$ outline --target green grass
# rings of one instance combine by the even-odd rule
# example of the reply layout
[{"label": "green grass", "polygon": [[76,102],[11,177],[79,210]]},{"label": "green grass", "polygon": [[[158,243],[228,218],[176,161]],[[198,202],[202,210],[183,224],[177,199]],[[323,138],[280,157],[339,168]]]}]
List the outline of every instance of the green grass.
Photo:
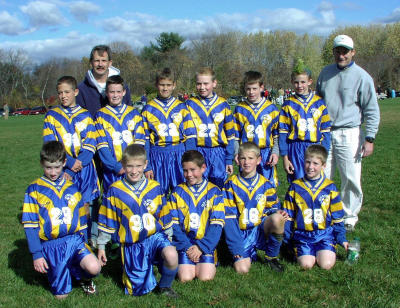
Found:
[{"label": "green grass", "polygon": [[[24,193],[27,185],[42,173],[38,160],[41,144],[42,116],[13,117],[6,121],[0,118],[0,172],[1,176],[0,189],[2,216],[0,221],[1,247],[0,264],[0,307],[22,307],[26,306],[45,307],[123,307],[139,305],[143,307],[202,307],[206,306],[225,307],[400,307],[400,251],[399,247],[400,231],[399,207],[400,193],[399,177],[400,163],[398,152],[400,145],[400,128],[397,117],[400,113],[400,99],[388,100],[380,101],[381,111],[381,126],[377,137],[373,156],[366,158],[363,163],[363,188],[365,196],[359,223],[355,232],[348,237],[359,236],[362,244],[361,259],[357,264],[351,267],[344,263],[345,254],[343,248],[339,250],[337,263],[331,271],[325,271],[316,267],[309,271],[303,271],[295,264],[284,261],[287,269],[283,275],[272,272],[261,263],[255,263],[248,275],[242,276],[237,275],[229,264],[220,266],[215,279],[207,283],[196,281],[185,284],[174,281],[174,287],[180,295],[180,299],[172,300],[158,297],[153,294],[141,297],[130,297],[123,294],[120,278],[121,274],[118,262],[111,263],[102,270],[102,274],[95,279],[100,294],[95,297],[86,297],[79,288],[75,288],[67,299],[61,302],[54,300],[48,288],[46,277],[34,272],[20,219]],[[281,162],[278,169],[282,185],[278,190],[279,198],[283,199],[287,186]]]}]

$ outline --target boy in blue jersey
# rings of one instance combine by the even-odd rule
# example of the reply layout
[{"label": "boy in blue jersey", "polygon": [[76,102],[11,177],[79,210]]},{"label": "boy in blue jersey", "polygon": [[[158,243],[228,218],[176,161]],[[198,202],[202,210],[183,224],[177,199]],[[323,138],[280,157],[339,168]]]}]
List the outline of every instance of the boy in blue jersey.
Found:
[{"label": "boy in blue jersey", "polygon": [[312,145],[307,148],[305,155],[305,176],[292,182],[285,197],[284,206],[284,210],[288,213],[289,218],[285,226],[285,241],[293,240],[298,263],[303,269],[311,269],[316,262],[321,268],[328,270],[334,266],[336,259],[336,244],[341,244],[347,251],[348,245],[343,220],[344,213],[340,195],[334,183],[323,174],[328,154],[327,150],[322,145]]},{"label": "boy in blue jersey", "polygon": [[175,187],[184,181],[180,160],[185,150],[196,149],[196,131],[190,114],[185,104],[172,95],[176,85],[174,74],[169,68],[165,68],[156,75],[156,85],[158,92],[157,97],[147,103],[142,110],[142,116],[148,140],[146,147],[149,157],[150,164],[148,170],[146,170],[146,176],[159,182],[164,193],[168,194],[170,189]]},{"label": "boy in blue jersey", "polygon": [[266,263],[274,270],[278,272],[283,272],[284,268],[277,258],[278,256],[284,232],[284,226],[288,216],[287,213],[280,209],[280,204],[277,196],[275,187],[263,176],[257,173],[257,167],[261,162],[260,150],[257,145],[251,142],[245,142],[239,146],[238,163],[241,170],[240,175],[233,175],[227,180],[223,191],[225,204],[225,226],[224,230],[227,244],[234,258],[234,267],[237,272],[242,274],[250,272],[251,262],[256,260],[257,256],[257,249],[264,250]]},{"label": "boy in blue jersey", "polygon": [[196,74],[196,87],[198,95],[187,100],[186,103],[193,120],[196,129],[197,145],[197,149],[205,158],[207,169],[205,172],[205,177],[218,186],[222,188],[227,177],[233,173],[233,164],[234,148],[235,130],[234,119],[229,105],[224,98],[218,96],[214,91],[217,85],[214,71],[210,68],[201,68]]},{"label": "boy in blue jersey", "polygon": [[40,162],[45,174],[30,184],[26,191],[23,208],[22,221],[27,239],[30,252],[32,253],[34,269],[40,273],[47,273],[51,291],[57,299],[65,298],[72,289],[72,277],[81,280],[81,285],[86,294],[96,294],[96,287],[90,278],[99,274],[101,268],[100,264],[87,245],[81,232],[87,228],[87,221],[86,212],[77,185],[63,177],[63,168],[66,163],[66,153],[62,144],[57,141],[51,141],[44,144],[40,153]]},{"label": "boy in blue jersey", "polygon": [[[63,176],[67,179],[71,180],[76,183],[82,195],[82,200],[89,213],[89,204],[99,197],[99,183],[93,157],[96,150],[96,130],[91,116],[89,112],[76,104],[76,97],[79,92],[75,78],[71,76],[63,76],[57,80],[57,90],[58,96],[61,106],[56,107],[48,111],[44,119],[43,136],[44,142],[55,140],[62,142],[67,154],[67,159]],[[97,235],[97,230],[93,230],[88,234],[95,238]],[[91,219],[88,224],[91,226]]]},{"label": "boy in blue jersey", "polygon": [[283,156],[283,162],[284,168],[287,173],[287,178],[289,183],[304,176],[304,153],[308,146],[312,144],[322,144],[329,152],[330,142],[330,135],[331,123],[327,108],[323,99],[312,92],[310,88],[312,82],[311,75],[311,71],[306,67],[301,59],[299,59],[292,73],[292,82],[295,91],[294,95],[285,100],[280,112],[279,123],[279,143],[280,155]]},{"label": "boy in blue jersey", "polygon": [[146,179],[143,173],[147,165],[145,148],[136,144],[131,144],[124,150],[121,163],[125,171],[124,178],[112,184],[105,195],[99,213],[99,220],[98,257],[103,266],[108,262],[104,249],[112,234],[116,233],[117,239],[121,246],[121,253],[123,269],[123,283],[125,287],[125,294],[140,296],[150,292],[156,287],[157,282],[153,272],[153,264],[157,264],[161,275],[157,290],[160,293],[170,297],[178,297],[171,287],[178,268],[178,258],[176,250],[162,229],[172,226],[172,220],[166,207],[164,195],[158,182]]},{"label": "boy in blue jersey", "polygon": [[178,249],[179,261],[178,277],[183,282],[190,281],[197,277],[200,280],[204,281],[214,279],[216,272],[216,253],[215,249],[219,241],[224,224],[224,205],[221,190],[216,186],[203,177],[206,167],[204,158],[201,153],[195,150],[191,150],[184,153],[182,157],[182,166],[186,182],[179,185],[172,191],[168,205],[172,215],[173,223],[173,244]]},{"label": "boy in blue jersey", "polygon": [[[279,156],[278,136],[279,134],[279,112],[276,106],[261,95],[264,90],[263,78],[261,73],[254,71],[249,71],[245,73],[243,81],[244,90],[247,96],[247,100],[239,102],[235,108],[234,115],[236,122],[236,139],[239,144],[250,141],[255,143],[261,150],[261,162],[257,168],[257,172],[261,174],[266,178],[274,185],[278,186],[278,179],[275,166],[278,162]],[[238,144],[235,144],[235,149],[238,148]]]},{"label": "boy in blue jersey", "polygon": [[122,178],[124,174],[124,170],[121,163],[122,153],[127,146],[134,143],[145,146],[145,132],[141,115],[136,109],[123,103],[123,99],[125,94],[124,81],[120,75],[115,75],[107,78],[106,89],[106,95],[108,99],[108,104],[96,113],[96,117],[95,124],[97,132],[97,149],[103,165],[103,192],[107,191],[109,186],[116,181]]}]

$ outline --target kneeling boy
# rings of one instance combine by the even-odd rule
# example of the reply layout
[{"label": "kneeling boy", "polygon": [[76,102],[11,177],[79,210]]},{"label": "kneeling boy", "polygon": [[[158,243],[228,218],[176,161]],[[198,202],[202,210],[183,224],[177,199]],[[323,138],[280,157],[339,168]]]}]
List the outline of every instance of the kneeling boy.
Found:
[{"label": "kneeling boy", "polygon": [[71,181],[65,179],[63,175],[63,168],[66,163],[66,154],[63,144],[58,141],[51,141],[44,144],[40,153],[40,161],[44,171],[44,175],[29,185],[25,194],[22,219],[28,243],[29,249],[33,256],[34,269],[40,273],[47,273],[51,291],[58,299],[65,298],[72,289],[72,276],[81,281],[81,285],[86,294],[96,294],[95,285],[90,278],[99,274],[101,267],[99,262],[85,242],[82,231],[87,228],[87,221],[86,212],[77,186]]},{"label": "kneeling boy", "polygon": [[153,273],[153,263],[158,265],[161,276],[157,292],[172,297],[178,297],[171,287],[176,274],[178,265],[178,258],[176,250],[171,244],[163,230],[163,221],[172,222],[163,216],[162,208],[167,205],[159,183],[145,178],[144,171],[147,165],[146,152],[142,145],[131,144],[124,150],[121,161],[125,172],[124,178],[113,183],[109,188],[103,199],[103,203],[100,208],[99,217],[98,257],[103,266],[106,264],[107,260],[104,248],[114,232],[121,245],[121,250],[123,270],[123,275],[122,279],[125,287],[125,294],[139,296],[151,292],[157,285],[156,279]]},{"label": "kneeling boy", "polygon": [[321,145],[311,145],[306,149],[305,158],[305,177],[294,181],[290,186],[286,195],[284,203],[284,209],[289,213],[289,218],[285,226],[285,241],[293,239],[298,262],[302,268],[309,269],[313,267],[316,261],[321,268],[328,270],[334,266],[336,259],[336,243],[340,244],[347,250],[348,245],[343,220],[344,213],[340,195],[334,183],[325,176],[322,171],[326,164],[328,154],[326,149]]},{"label": "kneeling boy", "polygon": [[265,259],[268,265],[274,270],[281,273],[284,269],[277,258],[283,237],[285,222],[287,218],[287,213],[280,209],[280,204],[274,186],[263,175],[258,174],[256,170],[261,161],[260,150],[257,145],[251,142],[246,142],[240,145],[237,161],[241,171],[239,175],[233,175],[226,181],[224,189],[226,225],[224,229],[228,247],[234,257],[234,268],[239,273],[247,273],[250,269],[251,265],[251,261],[255,261],[257,257],[256,250],[260,249],[265,251]]},{"label": "kneeling boy", "polygon": [[201,280],[212,280],[216,272],[216,254],[215,249],[219,241],[224,223],[224,205],[221,191],[218,187],[207,180],[203,176],[206,169],[205,160],[202,154],[195,150],[189,150],[184,153],[181,160],[184,175],[186,182],[179,185],[173,190],[168,204],[173,217],[173,243],[177,248],[179,256],[179,262],[178,277],[183,282],[192,280],[196,277]]}]

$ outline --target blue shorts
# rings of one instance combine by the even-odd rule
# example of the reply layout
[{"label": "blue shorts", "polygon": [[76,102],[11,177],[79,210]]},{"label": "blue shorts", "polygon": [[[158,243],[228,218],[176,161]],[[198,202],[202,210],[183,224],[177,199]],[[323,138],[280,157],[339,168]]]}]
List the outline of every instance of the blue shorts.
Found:
[{"label": "blue shorts", "polygon": [[161,147],[155,146],[151,146],[150,149],[149,157],[155,180],[159,182],[161,186],[163,194],[168,194],[169,190],[175,187],[184,182],[183,170],[181,164],[181,158],[185,150],[184,143],[174,146]]},{"label": "blue shorts", "polygon": [[303,178],[305,174],[304,170],[305,164],[305,154],[307,147],[316,143],[314,143],[306,141],[296,141],[292,142],[288,142],[288,157],[292,164],[294,168],[295,169],[293,174],[288,174],[287,177],[289,183],[290,183],[297,179],[302,178]]},{"label": "blue shorts", "polygon": [[42,242],[42,249],[43,255],[49,267],[47,273],[48,279],[50,284],[51,292],[55,295],[69,294],[72,289],[72,282],[71,275],[78,280],[82,279],[83,271],[80,266],[80,263],[83,258],[92,253],[88,245],[85,243],[83,234],[76,233],[75,234],[52,240]]},{"label": "blue shorts", "polygon": [[226,151],[224,147],[215,147],[211,148],[203,147],[197,147],[197,149],[204,157],[207,168],[204,174],[204,177],[217,186],[222,189],[226,180],[227,180],[228,176],[226,172],[226,165],[225,161],[226,155]]},{"label": "blue shorts", "polygon": [[217,265],[217,260],[218,262],[216,250],[214,250],[212,254],[202,254],[198,263],[196,263],[190,260],[186,253],[186,251],[178,251],[179,265],[186,264],[191,265],[195,265],[201,263],[205,263]]},{"label": "blue shorts", "polygon": [[162,262],[161,252],[164,248],[172,245],[166,234],[162,232],[158,232],[140,242],[132,244],[121,244],[121,251],[123,270],[123,275],[122,279],[125,287],[125,294],[140,296],[150,292],[156,287],[157,282],[153,272],[153,265],[158,265],[162,266],[163,260]]},{"label": "blue shorts", "polygon": [[[247,230],[240,230],[244,239],[243,246],[244,244],[244,252],[241,258],[251,258],[252,261],[255,261],[257,258],[257,250],[261,250],[266,251],[267,246],[266,243],[266,239],[263,226],[267,217],[265,217],[259,225],[251,229]],[[234,258],[234,263],[239,260]]]},{"label": "blue shorts", "polygon": [[331,227],[325,230],[307,231],[295,231],[293,238],[294,242],[296,256],[299,257],[306,255],[316,256],[317,252],[321,250],[329,250],[336,253],[336,245],[333,233],[333,229]]},{"label": "blue shorts", "polygon": [[261,156],[262,160],[260,164],[257,167],[257,172],[261,174],[270,181],[273,186],[276,187],[279,185],[278,177],[277,175],[276,166],[270,167],[272,166],[267,165],[267,161],[268,162],[271,155],[272,149],[270,148],[263,148],[265,149],[261,149]]},{"label": "blue shorts", "polygon": [[104,169],[103,172],[103,194],[105,194],[108,190],[109,187],[115,182],[124,178],[124,175],[120,175],[111,171],[107,169]]}]

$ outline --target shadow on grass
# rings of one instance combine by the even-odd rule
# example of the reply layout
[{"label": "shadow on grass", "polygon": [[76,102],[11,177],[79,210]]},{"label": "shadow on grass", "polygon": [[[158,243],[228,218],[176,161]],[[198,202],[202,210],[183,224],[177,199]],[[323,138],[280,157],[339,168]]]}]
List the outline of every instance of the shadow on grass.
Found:
[{"label": "shadow on grass", "polygon": [[13,270],[16,275],[20,277],[24,280],[26,284],[31,285],[39,285],[44,287],[45,289],[50,290],[47,279],[46,275],[36,272],[33,267],[33,260],[28,248],[26,239],[19,239],[14,241],[15,249],[11,251],[8,255],[8,267]]}]

